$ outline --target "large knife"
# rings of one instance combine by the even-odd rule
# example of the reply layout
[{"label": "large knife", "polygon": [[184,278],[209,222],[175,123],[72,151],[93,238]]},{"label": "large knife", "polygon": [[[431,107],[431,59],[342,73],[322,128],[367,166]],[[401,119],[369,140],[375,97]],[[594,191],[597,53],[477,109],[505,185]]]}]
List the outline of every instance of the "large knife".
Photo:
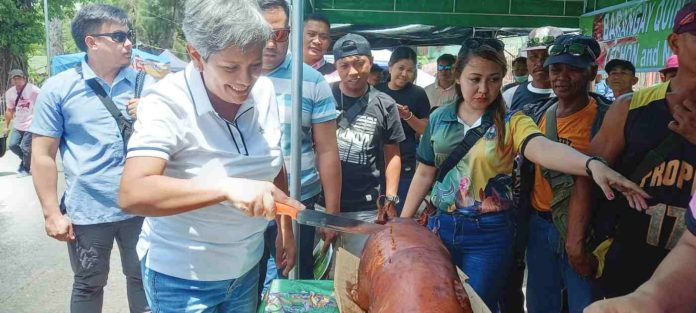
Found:
[{"label": "large knife", "polygon": [[317,227],[326,228],[345,233],[370,234],[386,229],[387,226],[348,218],[313,210],[301,210],[286,204],[276,202],[276,214],[289,216],[300,224]]}]

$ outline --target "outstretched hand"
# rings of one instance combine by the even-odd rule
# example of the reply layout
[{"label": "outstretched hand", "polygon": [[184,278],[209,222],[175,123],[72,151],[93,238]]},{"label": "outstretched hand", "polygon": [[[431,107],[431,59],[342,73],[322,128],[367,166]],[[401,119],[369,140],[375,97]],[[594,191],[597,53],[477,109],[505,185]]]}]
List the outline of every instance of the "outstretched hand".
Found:
[{"label": "outstretched hand", "polygon": [[607,199],[612,200],[616,197],[612,188],[621,192],[627,199],[630,207],[640,210],[645,210],[648,208],[647,199],[651,197],[636,184],[617,172],[610,168],[605,164],[599,161],[589,162],[590,169],[592,173],[592,177],[597,185],[601,188]]}]

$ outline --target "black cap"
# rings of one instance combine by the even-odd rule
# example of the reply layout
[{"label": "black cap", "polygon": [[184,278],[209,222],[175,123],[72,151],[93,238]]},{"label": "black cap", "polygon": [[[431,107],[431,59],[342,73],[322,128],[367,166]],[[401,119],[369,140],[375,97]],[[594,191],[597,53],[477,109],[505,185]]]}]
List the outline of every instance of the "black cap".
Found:
[{"label": "black cap", "polygon": [[547,67],[552,64],[566,64],[578,68],[587,68],[594,64],[595,64],[597,57],[601,54],[601,49],[598,42],[591,37],[583,35],[569,35],[562,35],[556,38],[553,45],[549,49],[550,53],[554,45],[562,45],[581,44],[589,47],[579,56],[572,55],[566,52],[556,55],[550,55],[546,60],[543,67]]},{"label": "black cap", "polygon": [[362,55],[371,56],[371,50],[370,43],[362,36],[355,34],[347,34],[336,41],[334,45],[333,50],[334,60],[336,61],[343,58],[355,55]]},{"label": "black cap", "polygon": [[620,59],[614,59],[612,60],[606,64],[604,68],[607,74],[609,74],[614,68],[618,67],[629,70],[634,74],[636,73],[636,69],[634,65],[629,61]]}]

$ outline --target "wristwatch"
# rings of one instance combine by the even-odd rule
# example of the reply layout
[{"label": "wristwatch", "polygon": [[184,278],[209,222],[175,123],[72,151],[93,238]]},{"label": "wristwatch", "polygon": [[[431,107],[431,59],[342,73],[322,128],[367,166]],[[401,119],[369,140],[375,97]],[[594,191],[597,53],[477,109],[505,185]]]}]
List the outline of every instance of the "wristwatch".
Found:
[{"label": "wristwatch", "polygon": [[385,200],[389,201],[390,202],[394,202],[392,203],[398,204],[400,203],[400,199],[398,195],[385,195]]}]

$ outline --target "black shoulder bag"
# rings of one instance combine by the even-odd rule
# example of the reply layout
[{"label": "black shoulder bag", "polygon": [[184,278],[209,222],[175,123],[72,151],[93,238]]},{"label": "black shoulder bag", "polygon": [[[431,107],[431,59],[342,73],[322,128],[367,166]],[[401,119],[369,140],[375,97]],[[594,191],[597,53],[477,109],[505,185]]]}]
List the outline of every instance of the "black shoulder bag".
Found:
[{"label": "black shoulder bag", "polygon": [[[124,151],[126,151],[129,139],[133,132],[133,120],[126,118],[116,106],[111,98],[106,93],[99,83],[94,79],[86,80],[87,85],[93,90],[104,106],[109,112],[115,120],[116,122],[122,137],[124,145]],[[145,78],[145,72],[140,71],[136,77],[134,94],[135,92],[135,98],[139,98],[142,92]]]}]

